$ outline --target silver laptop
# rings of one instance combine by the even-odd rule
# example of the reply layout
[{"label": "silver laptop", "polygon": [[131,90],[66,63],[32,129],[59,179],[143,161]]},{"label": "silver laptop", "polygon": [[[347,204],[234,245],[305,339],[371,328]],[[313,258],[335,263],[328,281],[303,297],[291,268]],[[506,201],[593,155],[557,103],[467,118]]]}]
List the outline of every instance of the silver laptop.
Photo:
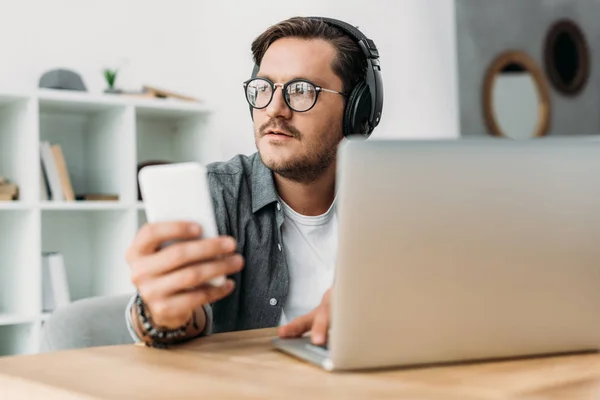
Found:
[{"label": "silver laptop", "polygon": [[308,338],[275,340],[276,348],[332,371],[423,365],[591,351],[600,349],[600,142],[539,139],[528,142],[490,139],[478,141],[376,141],[346,142],[340,149],[338,176],[339,253],[332,302],[332,320],[327,347],[312,346]]}]

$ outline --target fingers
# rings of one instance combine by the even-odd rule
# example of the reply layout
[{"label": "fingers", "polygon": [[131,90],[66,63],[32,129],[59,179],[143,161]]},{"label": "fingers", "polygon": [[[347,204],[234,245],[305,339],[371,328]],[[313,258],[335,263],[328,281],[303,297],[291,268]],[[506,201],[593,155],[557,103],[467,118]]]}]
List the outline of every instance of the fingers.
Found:
[{"label": "fingers", "polygon": [[242,268],[244,264],[244,258],[237,254],[218,260],[190,265],[162,276],[157,277],[140,286],[140,295],[148,301],[153,301],[183,292],[195,289],[204,285],[214,278],[225,275],[226,276],[239,272]]},{"label": "fingers", "polygon": [[[202,231],[198,224],[187,222],[162,222],[145,225],[139,232],[127,252],[126,258],[131,268],[132,280],[150,312],[155,324],[170,328],[181,326],[199,306],[216,301],[230,294],[234,287],[233,280],[219,287],[204,285],[214,278],[231,275],[240,271],[244,263],[242,255],[233,255],[237,245],[233,238],[227,237],[200,239]],[[180,242],[172,244],[168,242]]]},{"label": "fingers", "polygon": [[326,304],[322,304],[317,310],[316,315],[313,322],[311,332],[311,340],[313,344],[318,345],[322,345],[326,344],[329,325],[329,319],[330,313],[329,308]]},{"label": "fingers", "polygon": [[146,281],[155,277],[161,276],[191,264],[197,264],[204,261],[211,261],[216,260],[235,251],[236,243],[232,238],[226,237],[198,240],[174,244],[151,255],[144,256],[130,262],[131,270],[132,280],[136,286],[140,286]]},{"label": "fingers", "polygon": [[278,335],[282,338],[293,338],[302,336],[306,332],[311,331],[311,342],[316,345],[322,345],[326,344],[330,322],[330,302],[331,290],[330,288],[323,296],[321,303],[317,308],[310,313],[300,317],[294,320],[288,324],[279,328],[278,331]]},{"label": "fingers", "polygon": [[156,276],[165,274],[190,264],[213,260],[232,253],[236,248],[236,243],[231,237],[221,237],[217,238],[205,239],[173,244],[151,256],[145,258],[143,270],[140,268],[138,272],[146,276]]},{"label": "fingers", "polygon": [[139,231],[129,249],[127,255],[127,257],[130,262],[138,257],[154,253],[161,244],[168,241],[192,239],[200,236],[202,231],[201,227],[197,224],[187,222],[180,221],[176,222],[161,222],[144,225]]},{"label": "fingers", "polygon": [[316,314],[316,310],[310,313],[297,318],[286,325],[280,327],[278,333],[280,337],[284,338],[288,338],[299,337],[310,330],[312,326]]},{"label": "fingers", "polygon": [[167,297],[161,300],[152,302],[148,304],[153,321],[156,325],[173,329],[179,327],[188,320],[191,312],[203,305],[215,302],[229,295],[233,290],[236,284],[231,280],[227,280],[223,286],[219,287],[215,287],[209,286]]}]

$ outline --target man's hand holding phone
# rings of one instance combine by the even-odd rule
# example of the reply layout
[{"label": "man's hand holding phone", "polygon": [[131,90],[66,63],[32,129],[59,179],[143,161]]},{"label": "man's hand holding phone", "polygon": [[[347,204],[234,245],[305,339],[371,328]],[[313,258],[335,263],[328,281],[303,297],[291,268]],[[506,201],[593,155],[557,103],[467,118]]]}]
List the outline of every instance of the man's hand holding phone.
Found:
[{"label": "man's hand holding phone", "polygon": [[[147,224],[141,228],[127,252],[127,261],[130,265],[132,280],[149,311],[154,324],[169,329],[175,329],[183,325],[192,318],[194,312],[203,305],[216,301],[229,295],[234,290],[234,282],[228,279],[223,286],[214,286],[209,283],[216,278],[239,272],[243,267],[244,261],[242,255],[236,254],[236,243],[233,238],[224,236],[202,239],[198,239],[202,234],[202,228],[198,223],[182,222],[157,222]],[[165,242],[178,242],[162,248]]]}]

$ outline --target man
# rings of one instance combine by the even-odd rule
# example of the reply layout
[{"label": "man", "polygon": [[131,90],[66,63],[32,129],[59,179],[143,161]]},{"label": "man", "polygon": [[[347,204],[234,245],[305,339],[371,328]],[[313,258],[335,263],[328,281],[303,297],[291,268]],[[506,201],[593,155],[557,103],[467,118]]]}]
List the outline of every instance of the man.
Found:
[{"label": "man", "polygon": [[[202,228],[186,222],[148,224],[141,229],[128,250],[127,258],[138,293],[126,313],[131,334],[150,345],[161,346],[210,333],[279,326],[280,337],[295,337],[310,331],[313,344],[325,345],[329,321],[329,306],[337,246],[337,221],[335,211],[336,148],[344,138],[342,124],[347,96],[366,75],[367,61],[356,41],[329,24],[313,19],[293,18],[271,27],[252,43],[253,58],[259,69],[255,78],[244,83],[246,98],[251,107],[258,152],[250,156],[237,156],[227,162],[210,164],[208,174],[221,238],[184,241],[159,250],[160,244],[167,241],[196,238]],[[222,287],[209,286],[206,282],[224,274],[230,278]]]}]

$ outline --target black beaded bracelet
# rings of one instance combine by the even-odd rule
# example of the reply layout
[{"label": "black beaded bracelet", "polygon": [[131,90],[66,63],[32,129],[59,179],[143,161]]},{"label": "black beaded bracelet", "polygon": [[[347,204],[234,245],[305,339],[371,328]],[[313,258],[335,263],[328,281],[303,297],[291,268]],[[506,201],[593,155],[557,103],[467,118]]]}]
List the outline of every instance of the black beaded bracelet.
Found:
[{"label": "black beaded bracelet", "polygon": [[195,316],[182,326],[175,329],[169,329],[155,326],[151,318],[147,312],[147,308],[143,300],[139,294],[136,295],[135,303],[140,321],[145,335],[151,339],[150,343],[146,342],[147,347],[160,348],[167,348],[167,342],[184,337],[191,322],[194,321],[194,326],[198,326],[195,320]]}]

